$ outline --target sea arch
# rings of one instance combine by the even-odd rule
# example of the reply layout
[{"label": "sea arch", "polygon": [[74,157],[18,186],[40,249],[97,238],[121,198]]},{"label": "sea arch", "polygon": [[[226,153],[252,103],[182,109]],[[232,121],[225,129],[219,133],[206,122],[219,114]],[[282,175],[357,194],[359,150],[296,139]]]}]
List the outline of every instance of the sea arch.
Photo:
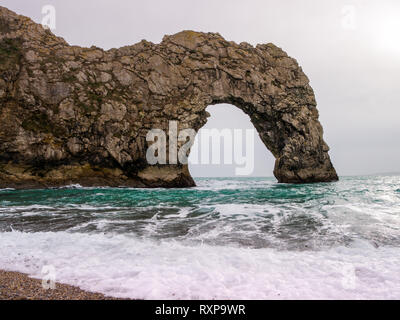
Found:
[{"label": "sea arch", "polygon": [[328,154],[329,148],[324,140],[314,94],[308,79],[295,59],[291,58],[281,49],[270,43],[253,46],[247,43],[238,44],[225,40],[220,34],[185,31],[164,38],[161,43],[155,44],[144,40],[137,44],[107,51],[96,47],[86,48],[72,46],[31,20],[0,7],[0,39],[1,45],[0,74],[0,95],[2,116],[0,120],[0,186],[15,187],[57,186],[72,183],[91,186],[100,185],[146,187],[186,187],[195,185],[186,164],[149,164],[146,159],[146,152],[152,143],[146,140],[147,133],[154,128],[167,131],[170,121],[177,121],[179,130],[190,128],[197,132],[207,121],[206,106],[224,103],[234,105],[247,114],[265,145],[275,157],[274,175],[279,182],[302,183],[336,181],[338,177]]}]

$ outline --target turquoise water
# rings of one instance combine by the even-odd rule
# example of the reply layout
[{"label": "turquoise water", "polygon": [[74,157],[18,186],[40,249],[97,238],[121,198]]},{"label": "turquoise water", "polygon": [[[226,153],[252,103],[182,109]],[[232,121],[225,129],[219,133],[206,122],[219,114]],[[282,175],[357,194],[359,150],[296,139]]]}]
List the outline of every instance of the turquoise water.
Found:
[{"label": "turquoise water", "polygon": [[273,178],[227,178],[197,179],[198,188],[189,189],[129,189],[107,188],[81,188],[75,185],[60,189],[19,191],[3,189],[0,193],[0,232],[15,230],[25,232],[63,231],[85,233],[106,233],[130,234],[141,238],[160,239],[171,238],[184,241],[204,242],[209,244],[243,246],[256,248],[271,247],[302,250],[348,243],[357,238],[369,240],[376,245],[400,245],[400,176],[365,176],[361,177],[344,177],[339,182],[301,185],[277,184]]},{"label": "turquoise water", "polygon": [[190,189],[133,189],[68,187],[50,190],[0,190],[0,269],[23,272],[42,279],[44,266],[51,266],[56,273],[57,281],[118,297],[148,299],[400,299],[400,176],[392,175],[343,177],[339,182],[301,185],[278,184],[273,178],[253,178],[197,179],[198,187]]}]

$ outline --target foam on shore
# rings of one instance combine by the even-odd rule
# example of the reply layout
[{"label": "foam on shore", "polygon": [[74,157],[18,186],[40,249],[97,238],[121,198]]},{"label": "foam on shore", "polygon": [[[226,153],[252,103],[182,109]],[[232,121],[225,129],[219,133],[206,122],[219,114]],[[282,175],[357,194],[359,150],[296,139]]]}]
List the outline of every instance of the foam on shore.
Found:
[{"label": "foam on shore", "polygon": [[350,247],[338,247],[317,251],[279,251],[271,248],[253,249],[226,246],[194,245],[176,241],[161,241],[143,240],[125,235],[87,234],[60,232],[29,233],[15,232],[0,233],[0,269],[17,271],[41,278],[43,265],[51,265],[55,268],[57,281],[77,286],[85,290],[98,292],[117,297],[144,299],[400,299],[399,261],[400,255],[398,248],[392,247],[376,247],[365,241],[354,241]]}]

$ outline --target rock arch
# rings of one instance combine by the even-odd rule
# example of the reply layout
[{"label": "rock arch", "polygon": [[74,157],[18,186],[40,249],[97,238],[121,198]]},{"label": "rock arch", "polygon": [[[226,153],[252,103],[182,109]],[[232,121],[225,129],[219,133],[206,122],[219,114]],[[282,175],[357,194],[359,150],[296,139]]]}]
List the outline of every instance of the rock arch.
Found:
[{"label": "rock arch", "polygon": [[206,106],[225,102],[234,105],[248,114],[263,142],[276,158],[274,173],[279,182],[298,183],[336,181],[338,177],[331,163],[318,116],[314,94],[307,78],[295,60],[273,44],[264,44],[254,47],[246,43],[228,42],[218,34],[186,31],[170,36],[165,36],[159,45],[144,40],[135,45],[105,51],[97,47],[85,48],[70,45],[27,18],[0,7],[0,105],[2,116],[0,122],[0,186],[18,187],[54,186],[72,183],[91,185],[166,187],[184,187],[195,185],[186,165],[148,165],[145,156],[147,148],[146,133],[153,128],[168,129],[169,120],[178,120],[179,129],[190,128],[199,130],[207,120]]}]

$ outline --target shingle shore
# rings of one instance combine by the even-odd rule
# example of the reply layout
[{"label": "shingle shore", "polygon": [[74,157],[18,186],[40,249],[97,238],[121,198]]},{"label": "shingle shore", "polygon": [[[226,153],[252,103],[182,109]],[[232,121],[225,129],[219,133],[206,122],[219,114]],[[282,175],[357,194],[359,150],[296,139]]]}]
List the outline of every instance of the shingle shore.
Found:
[{"label": "shingle shore", "polygon": [[64,284],[56,283],[56,288],[45,290],[42,286],[42,280],[30,278],[28,275],[16,272],[0,271],[0,300],[116,300],[116,298],[108,297],[102,294],[85,291],[80,289],[80,288]]}]

